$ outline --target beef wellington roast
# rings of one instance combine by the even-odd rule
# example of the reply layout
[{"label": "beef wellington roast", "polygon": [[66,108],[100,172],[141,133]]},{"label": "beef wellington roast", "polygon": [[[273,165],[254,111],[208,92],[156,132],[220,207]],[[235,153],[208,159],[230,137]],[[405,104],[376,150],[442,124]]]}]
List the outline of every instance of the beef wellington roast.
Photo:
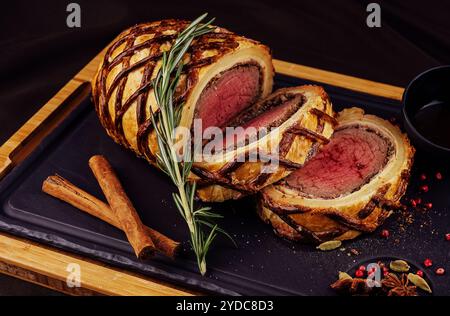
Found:
[{"label": "beef wellington roast", "polygon": [[[230,127],[239,126],[245,130],[250,127],[268,127],[268,134],[252,142],[241,142],[240,134],[232,134],[238,147],[233,150],[228,150],[225,155],[216,161],[194,165],[193,172],[199,176],[199,188],[196,193],[203,201],[214,202],[219,202],[230,199],[236,199],[246,194],[255,193],[262,188],[283,178],[303,164],[314,155],[321,145],[328,142],[333,132],[336,122],[328,96],[322,87],[310,85],[280,89],[261,101],[241,112],[226,125]],[[263,159],[267,152],[275,153],[276,159],[270,160],[257,159],[253,161],[237,159],[258,151]],[[274,168],[270,170],[265,169],[269,164]],[[229,137],[225,136],[225,142]]]},{"label": "beef wellington roast", "polygon": [[[332,134],[334,121],[330,100],[321,87],[308,86],[279,91],[265,99],[272,91],[274,72],[269,48],[257,42],[238,35],[219,27],[212,26],[214,30],[195,39],[184,58],[185,64],[175,97],[175,105],[181,107],[181,126],[193,129],[195,119],[202,119],[202,130],[213,126],[223,129],[228,126],[241,126],[246,130],[250,127],[269,127],[271,132],[267,136],[252,142],[242,135],[236,135],[239,145],[227,150],[222,157],[194,163],[191,178],[203,187],[197,192],[201,199],[208,201],[221,201],[254,192],[267,185],[279,180],[312,155],[319,144],[328,141]],[[114,140],[154,164],[158,147],[156,133],[152,125],[151,113],[158,111],[152,84],[161,64],[162,52],[168,51],[179,33],[189,25],[190,21],[164,20],[134,26],[120,34],[107,49],[92,84],[92,92],[96,110],[102,125]],[[263,156],[274,143],[281,148],[280,167],[273,173],[264,173],[264,161],[240,162],[239,159],[256,150]],[[274,141],[272,135],[279,130],[281,135]]]},{"label": "beef wellington roast", "polygon": [[[151,80],[156,77],[162,61],[162,52],[169,50],[179,33],[189,25],[190,21],[174,20],[165,20],[137,25],[122,32],[107,49],[92,83],[92,92],[96,110],[102,124],[110,136],[117,142],[130,149],[154,164],[158,148],[156,134],[151,122],[151,110],[156,113],[158,109]],[[239,36],[220,27],[212,27],[214,30],[195,39],[184,57],[184,66],[175,97],[175,106],[181,106],[181,125],[190,128],[194,117],[203,119],[203,128],[210,126],[222,126],[238,113],[270,93],[272,89],[274,71],[269,48],[255,41]]]},{"label": "beef wellington roast", "polygon": [[344,240],[353,238],[364,232],[372,232],[389,216],[393,209],[400,206],[400,199],[405,193],[413,160],[414,150],[406,136],[398,128],[387,121],[372,115],[368,115],[358,108],[350,108],[338,113],[338,125],[330,142],[322,147],[320,151],[304,165],[276,184],[268,186],[261,191],[258,208],[258,212],[261,218],[272,225],[277,234],[292,240],[304,240],[318,243],[330,240]]}]

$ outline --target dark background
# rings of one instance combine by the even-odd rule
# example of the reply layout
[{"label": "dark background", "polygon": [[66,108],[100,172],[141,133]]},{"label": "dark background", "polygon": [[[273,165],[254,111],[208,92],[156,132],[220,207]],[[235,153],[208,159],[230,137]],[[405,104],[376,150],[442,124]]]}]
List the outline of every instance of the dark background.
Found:
[{"label": "dark background", "polygon": [[[404,86],[417,74],[428,68],[443,64],[450,64],[450,5],[443,1],[360,1],[355,0],[337,1],[323,0],[290,2],[279,0],[256,1],[236,0],[208,1],[166,0],[126,1],[114,0],[82,1],[49,0],[45,1],[12,1],[8,4],[2,3],[0,26],[0,145],[123,29],[140,22],[171,18],[193,19],[205,11],[216,17],[216,24],[251,38],[257,39],[271,47],[275,58],[400,86]],[[4,276],[0,276],[0,295],[47,295],[53,292]],[[382,28],[369,28],[366,24],[366,5],[371,2],[378,2],[381,6]],[[66,24],[66,7],[71,1],[81,5],[81,28],[68,28]]]}]

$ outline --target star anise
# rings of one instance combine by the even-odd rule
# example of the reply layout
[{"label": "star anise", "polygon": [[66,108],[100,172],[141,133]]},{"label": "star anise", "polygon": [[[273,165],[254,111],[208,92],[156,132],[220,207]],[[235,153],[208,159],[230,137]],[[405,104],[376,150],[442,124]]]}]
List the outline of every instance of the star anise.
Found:
[{"label": "star anise", "polygon": [[381,282],[382,283],[382,287],[386,289],[388,296],[417,296],[416,286],[409,285],[409,281],[405,273],[399,278],[395,273],[388,273]]}]

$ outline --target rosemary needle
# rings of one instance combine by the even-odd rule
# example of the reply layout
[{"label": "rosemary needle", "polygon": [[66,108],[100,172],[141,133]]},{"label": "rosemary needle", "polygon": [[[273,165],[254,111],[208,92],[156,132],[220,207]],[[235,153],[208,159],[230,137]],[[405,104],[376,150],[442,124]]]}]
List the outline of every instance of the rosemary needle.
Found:
[{"label": "rosemary needle", "polygon": [[172,195],[178,210],[186,222],[190,233],[190,242],[196,257],[199,270],[203,276],[206,272],[206,256],[211,245],[219,232],[232,239],[229,235],[212,221],[223,216],[212,212],[211,207],[202,207],[195,210],[194,199],[196,184],[188,182],[188,176],[192,166],[192,152],[186,149],[180,162],[174,144],[176,143],[174,129],[179,125],[181,104],[175,108],[173,101],[175,92],[183,67],[183,56],[188,50],[193,40],[197,37],[212,31],[213,29],[210,25],[214,18],[205,23],[201,22],[206,18],[207,12],[196,19],[184,30],[178,36],[168,52],[163,53],[161,67],[153,82],[155,97],[160,110],[157,114],[152,113],[152,123],[156,129],[159,151],[157,158],[157,162],[160,168],[170,177],[177,188],[177,192]]}]

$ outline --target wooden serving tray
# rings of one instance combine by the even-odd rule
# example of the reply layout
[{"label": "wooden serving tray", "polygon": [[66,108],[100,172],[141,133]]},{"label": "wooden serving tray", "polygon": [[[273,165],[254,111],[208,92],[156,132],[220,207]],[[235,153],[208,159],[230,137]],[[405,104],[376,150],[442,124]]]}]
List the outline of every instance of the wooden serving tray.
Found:
[{"label": "wooden serving tray", "polygon": [[[199,293],[172,285],[152,278],[109,266],[100,262],[43,245],[5,233],[0,233],[0,272],[62,292],[75,295],[105,294],[110,295],[190,295]],[[0,180],[9,173],[34,151],[43,139],[47,135],[57,127],[59,123],[71,113],[79,103],[80,99],[86,97],[90,92],[89,82],[94,75],[103,56],[104,50],[90,62],[12,136],[0,148]],[[313,81],[395,100],[401,100],[403,88],[295,64],[279,60],[274,60],[275,70],[279,74]],[[66,280],[68,273],[66,269],[69,263],[79,264],[82,272],[82,280],[81,287],[67,287]]]}]

